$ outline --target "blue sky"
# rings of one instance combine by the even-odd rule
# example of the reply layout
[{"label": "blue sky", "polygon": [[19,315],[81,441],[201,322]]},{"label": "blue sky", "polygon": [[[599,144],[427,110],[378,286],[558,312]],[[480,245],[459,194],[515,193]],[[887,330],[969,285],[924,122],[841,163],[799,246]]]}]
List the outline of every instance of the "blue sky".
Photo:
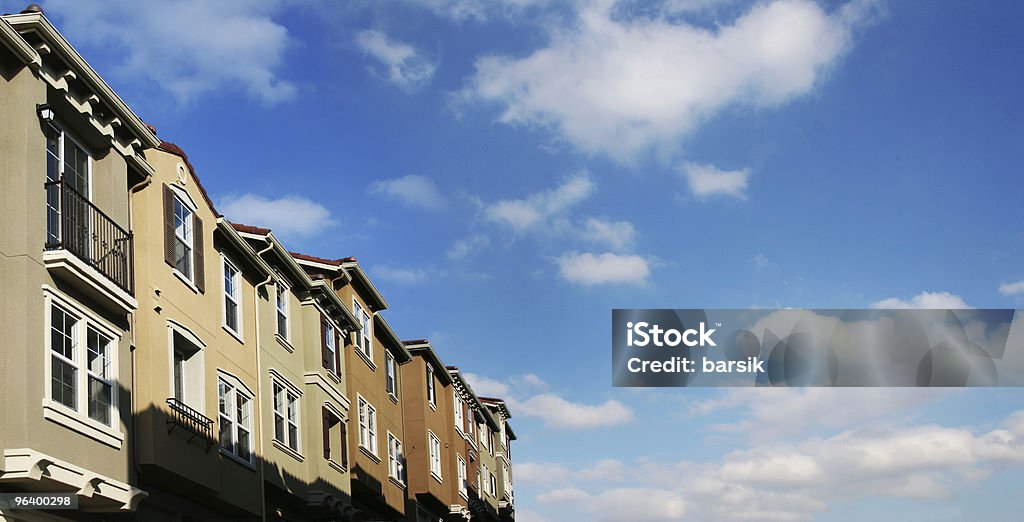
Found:
[{"label": "blue sky", "polygon": [[[1018,494],[1024,473],[1024,397],[1017,390],[612,390],[608,331],[611,308],[695,308],[908,306],[1022,308],[1024,304],[1024,103],[1024,33],[1018,31],[1024,8],[1019,2],[764,1],[696,0],[594,2],[436,0],[372,2],[258,1],[79,2],[43,1],[48,16],[160,137],[184,147],[220,210],[240,223],[269,226],[296,250],[325,257],[357,256],[393,306],[385,315],[402,338],[430,337],[444,360],[474,374],[479,393],[507,395],[514,415],[517,504],[520,520],[703,520],[1004,519],[1024,507]],[[24,6],[0,0],[5,13]]]}]

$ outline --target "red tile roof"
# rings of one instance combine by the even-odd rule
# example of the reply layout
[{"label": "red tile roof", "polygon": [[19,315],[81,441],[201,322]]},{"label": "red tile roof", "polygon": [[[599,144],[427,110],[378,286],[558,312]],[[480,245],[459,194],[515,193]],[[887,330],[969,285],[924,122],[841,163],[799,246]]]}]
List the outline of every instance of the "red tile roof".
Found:
[{"label": "red tile roof", "polygon": [[268,228],[264,228],[255,226],[246,225],[237,223],[232,223],[233,228],[240,232],[255,234],[260,235],[267,235],[272,231]]},{"label": "red tile roof", "polygon": [[429,344],[429,340],[425,339],[416,339],[412,340],[403,340],[402,343],[407,346],[414,345]]},{"label": "red tile roof", "polygon": [[173,143],[162,140],[158,148],[161,150],[181,157],[191,173],[204,199],[214,213],[218,217],[223,217],[223,215],[217,211],[212,201],[209,197],[188,157],[181,147]]},{"label": "red tile roof", "polygon": [[350,257],[335,259],[329,259],[293,252],[289,252],[293,257],[297,259],[313,262],[331,265],[338,266],[345,262],[356,262],[356,257]]}]

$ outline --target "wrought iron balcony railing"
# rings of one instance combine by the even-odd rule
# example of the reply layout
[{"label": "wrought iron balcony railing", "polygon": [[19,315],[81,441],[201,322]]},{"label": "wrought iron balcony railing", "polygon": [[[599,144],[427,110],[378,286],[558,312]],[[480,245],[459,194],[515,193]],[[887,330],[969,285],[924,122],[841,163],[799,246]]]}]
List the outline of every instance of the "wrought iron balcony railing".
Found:
[{"label": "wrought iron balcony railing", "polygon": [[212,431],[213,420],[209,418],[175,398],[168,398],[166,401],[171,410],[171,415],[167,422],[169,434],[176,427],[180,427],[190,434],[188,442],[189,444],[197,435],[205,445],[207,452],[213,446],[214,442]]},{"label": "wrought iron balcony railing", "polygon": [[85,197],[77,192],[62,179],[45,182],[47,202],[47,231],[46,250],[66,250],[105,276],[130,295],[134,295],[133,262],[133,236],[96,207]]}]

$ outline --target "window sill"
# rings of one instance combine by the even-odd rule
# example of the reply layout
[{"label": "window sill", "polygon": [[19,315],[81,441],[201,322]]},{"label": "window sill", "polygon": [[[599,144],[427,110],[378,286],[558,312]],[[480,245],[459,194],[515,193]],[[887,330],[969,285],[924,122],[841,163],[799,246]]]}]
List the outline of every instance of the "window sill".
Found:
[{"label": "window sill", "polygon": [[[123,444],[124,434],[117,430],[104,425],[65,406],[49,399],[44,398],[42,404],[44,418],[79,433],[89,437],[113,448],[120,450]],[[112,411],[112,418],[118,418],[117,413]]]},{"label": "window sill", "polygon": [[233,337],[241,344],[246,344],[241,334],[235,331],[225,324],[222,323],[222,329],[227,332]]},{"label": "window sill", "polygon": [[388,396],[391,401],[395,404],[397,405],[399,403],[399,399],[398,398],[395,394],[391,393],[388,393]]},{"label": "window sill", "polygon": [[355,350],[356,354],[369,366],[372,371],[376,371],[376,366],[368,355],[363,352],[360,348],[356,347]]},{"label": "window sill", "polygon": [[228,458],[236,463],[245,467],[255,472],[256,468],[253,462],[244,460],[238,456],[231,452],[230,452],[223,448],[219,448],[220,454]]},{"label": "window sill", "polygon": [[294,353],[295,349],[290,342],[278,333],[275,333],[275,337],[278,343],[283,347],[290,353]]},{"label": "window sill", "polygon": [[302,454],[276,439],[272,439],[272,443],[276,448],[285,453],[299,462],[304,462],[304,458]]},{"label": "window sill", "polygon": [[360,452],[372,460],[374,463],[378,464],[382,462],[380,458],[365,446],[360,445],[359,448]]},{"label": "window sill", "polygon": [[442,477],[432,471],[431,470],[430,474],[432,478],[440,484],[443,484],[443,480]]},{"label": "window sill", "polygon": [[407,487],[405,483],[394,477],[389,475],[389,481],[394,485],[404,490],[408,488]]},{"label": "window sill", "polygon": [[334,460],[328,459],[328,466],[340,473],[348,473],[348,469],[344,466]]},{"label": "window sill", "polygon": [[468,491],[459,491],[459,495],[460,497],[468,502],[469,500]]},{"label": "window sill", "polygon": [[193,281],[186,276],[180,273],[176,268],[172,268],[173,275],[183,282],[186,286],[196,294],[200,294],[199,289],[195,285]]},{"label": "window sill", "polygon": [[435,412],[437,411],[437,407],[436,402],[428,402],[429,405],[431,409]]}]

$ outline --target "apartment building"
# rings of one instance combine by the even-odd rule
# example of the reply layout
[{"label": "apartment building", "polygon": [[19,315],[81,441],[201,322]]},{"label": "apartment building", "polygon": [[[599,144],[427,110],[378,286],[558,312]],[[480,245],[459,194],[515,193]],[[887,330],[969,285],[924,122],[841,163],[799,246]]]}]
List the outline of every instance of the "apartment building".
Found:
[{"label": "apartment building", "polygon": [[[0,406],[0,492],[57,492],[78,494],[80,510],[110,514],[133,511],[148,494],[138,486],[132,463],[133,315],[138,306],[133,267],[133,233],[129,194],[131,187],[146,183],[155,172],[143,152],[158,145],[157,137],[68,43],[36,6],[18,14],[0,16],[0,220],[0,286],[4,295],[0,301],[0,380],[3,400]],[[0,519],[19,520],[38,517],[33,512],[0,510]]]},{"label": "apartment building", "polygon": [[404,395],[405,430],[404,453],[407,461],[409,498],[406,510],[406,519],[410,522],[435,522],[443,519],[465,520],[465,504],[458,501],[457,488],[452,487],[460,478],[450,454],[456,446],[452,428],[454,413],[452,378],[427,339],[403,341],[413,359],[404,369],[402,388]]},{"label": "apartment building", "polygon": [[270,266],[275,275],[272,290],[268,290],[269,305],[262,308],[264,329],[259,348],[264,436],[260,452],[263,457],[264,490],[267,520],[319,520],[337,518],[347,520],[355,509],[351,502],[350,461],[348,444],[351,406],[346,389],[342,340],[359,327],[354,315],[325,279],[312,280],[269,229],[236,224],[235,228]]},{"label": "apartment building", "polygon": [[41,512],[0,508],[0,520],[289,521],[496,520],[512,488],[488,490],[490,475],[508,477],[499,462],[510,463],[506,445],[497,451],[474,434],[507,431],[507,410],[478,398],[455,367],[445,367],[427,340],[402,342],[381,314],[389,306],[355,258],[329,260],[290,252],[269,228],[231,223],[218,212],[183,148],[162,140],[110,89],[35,6],[22,13],[0,17],[0,211],[5,227],[0,228],[0,323],[6,334],[0,338],[0,492],[60,492],[78,495],[79,511]]},{"label": "apartment building", "polygon": [[497,398],[480,397],[481,401],[488,409],[499,425],[499,431],[491,437],[495,440],[496,472],[495,497],[498,502],[499,516],[503,522],[514,520],[514,497],[512,477],[511,450],[511,441],[517,439],[509,422],[511,414],[504,400]]},{"label": "apartment building", "polygon": [[357,434],[350,438],[349,446],[352,501],[356,509],[352,520],[369,521],[404,519],[408,494],[404,447],[404,419],[402,389],[404,366],[412,361],[412,356],[381,314],[389,306],[355,258],[329,259],[293,253],[293,257],[315,279],[327,280],[344,303],[350,303],[359,328],[349,334],[342,349],[345,377],[349,399],[354,404]]},{"label": "apartment building", "polygon": [[[496,465],[496,459],[489,442],[491,438],[490,434],[499,428],[497,421],[466,380],[457,366],[448,366],[447,370],[453,381],[453,414],[452,425],[455,430],[456,451],[454,455],[458,477],[464,476],[466,484],[460,485],[458,493],[460,498],[466,501],[470,519],[474,521],[497,521],[499,517],[496,489],[491,489],[491,476]],[[462,441],[461,445],[456,442],[461,437]],[[465,475],[461,471],[464,466],[466,470]],[[462,449],[464,453],[459,453],[457,449]]]}]

